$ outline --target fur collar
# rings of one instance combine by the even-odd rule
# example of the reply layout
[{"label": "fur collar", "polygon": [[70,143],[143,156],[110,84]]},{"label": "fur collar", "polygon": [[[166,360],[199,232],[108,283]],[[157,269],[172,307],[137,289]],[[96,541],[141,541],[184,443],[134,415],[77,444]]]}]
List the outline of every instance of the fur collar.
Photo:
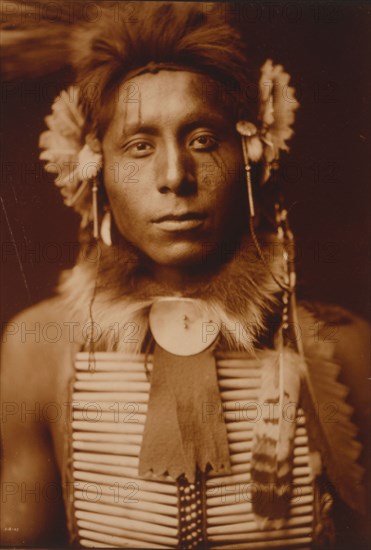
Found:
[{"label": "fur collar", "polygon": [[[73,269],[63,274],[58,290],[69,314],[83,326],[94,320],[96,331],[95,350],[141,353],[148,330],[148,312],[155,298],[167,296],[180,296],[196,299],[213,319],[219,319],[221,332],[221,348],[226,349],[253,351],[254,346],[267,327],[268,318],[277,310],[279,304],[278,295],[280,289],[258,255],[251,239],[246,237],[229,257],[206,275],[185,287],[181,293],[165,284],[154,281],[146,270],[138,252],[127,243],[109,247],[102,245],[93,249],[83,248],[79,260]],[[266,234],[261,240],[263,252],[272,272],[281,279],[283,270],[282,249],[275,236]],[[93,260],[99,256],[99,261]]]}]

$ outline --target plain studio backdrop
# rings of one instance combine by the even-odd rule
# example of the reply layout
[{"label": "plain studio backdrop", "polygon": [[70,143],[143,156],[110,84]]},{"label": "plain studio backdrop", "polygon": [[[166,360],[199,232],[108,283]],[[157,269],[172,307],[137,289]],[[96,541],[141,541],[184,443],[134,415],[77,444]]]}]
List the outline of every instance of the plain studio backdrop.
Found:
[{"label": "plain studio backdrop", "polygon": [[[368,250],[369,176],[367,158],[369,147],[369,99],[367,95],[368,73],[367,4],[359,2],[256,2],[222,4],[220,9],[233,11],[246,40],[255,65],[262,65],[267,58],[283,65],[292,76],[291,84],[296,88],[300,103],[290,155],[283,158],[281,174],[285,182],[287,204],[297,243],[298,297],[342,305],[364,316],[368,315]],[[54,97],[71,82],[71,75],[66,71],[56,71],[43,78],[19,80],[2,84],[1,209],[2,230],[1,263],[2,322],[6,322],[15,313],[52,294],[61,270],[73,265],[77,250],[78,216],[64,206],[51,174],[47,175],[38,159],[38,137],[45,128],[44,117],[49,114]],[[137,2],[128,2],[134,9]]]}]

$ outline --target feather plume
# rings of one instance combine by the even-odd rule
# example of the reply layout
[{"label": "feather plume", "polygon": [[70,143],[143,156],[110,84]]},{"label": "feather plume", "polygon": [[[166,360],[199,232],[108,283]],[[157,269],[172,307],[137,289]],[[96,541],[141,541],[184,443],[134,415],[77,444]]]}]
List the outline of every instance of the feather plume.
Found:
[{"label": "feather plume", "polygon": [[276,527],[288,512],[290,503],[292,480],[292,465],[293,447],[296,425],[296,415],[300,390],[300,378],[297,366],[297,355],[283,349],[278,352],[275,361],[270,358],[263,363],[262,372],[261,393],[259,401],[263,416],[257,424],[255,430],[251,464],[251,478],[256,488],[252,496],[252,505],[258,522],[263,528],[268,520],[273,520]]},{"label": "feather plume", "polygon": [[51,3],[46,0],[40,0],[36,2],[29,2],[14,0],[3,10],[1,23],[2,41],[1,55],[2,65],[2,75],[5,80],[10,80],[18,78],[31,78],[40,77],[57,71],[71,63],[71,34],[73,27],[87,17],[82,3],[76,2],[55,2]]}]

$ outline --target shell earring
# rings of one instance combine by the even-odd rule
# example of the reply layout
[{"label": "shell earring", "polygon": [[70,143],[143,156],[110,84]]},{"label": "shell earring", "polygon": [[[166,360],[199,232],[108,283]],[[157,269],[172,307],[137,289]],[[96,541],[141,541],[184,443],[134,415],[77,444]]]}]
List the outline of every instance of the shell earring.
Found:
[{"label": "shell earring", "polygon": [[106,211],[103,217],[100,230],[100,235],[103,242],[106,246],[112,246],[111,227],[111,213],[108,209],[108,211]]}]

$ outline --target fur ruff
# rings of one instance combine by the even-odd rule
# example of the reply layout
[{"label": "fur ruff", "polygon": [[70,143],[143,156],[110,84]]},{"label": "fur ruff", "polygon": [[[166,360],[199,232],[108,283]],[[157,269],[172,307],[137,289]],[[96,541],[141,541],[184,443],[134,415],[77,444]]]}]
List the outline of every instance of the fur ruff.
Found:
[{"label": "fur ruff", "polygon": [[[139,253],[128,244],[121,244],[110,247],[99,246],[100,258],[99,262],[86,259],[96,255],[97,249],[90,255],[85,252],[73,269],[63,274],[59,288],[59,292],[70,316],[82,326],[93,320],[97,328],[94,349],[98,351],[115,351],[127,353],[139,353],[143,350],[148,328],[148,315],[150,307],[157,297],[180,296],[179,290],[153,280],[145,267]],[[221,264],[195,282],[187,285],[181,296],[196,299],[211,318],[218,319],[221,333],[221,348],[227,350],[244,350],[253,353],[254,345],[267,328],[268,318],[278,309],[280,289],[256,252],[251,240],[247,237],[236,250],[229,261]],[[274,235],[266,235],[263,247],[264,254],[272,272],[279,278],[283,272],[283,260],[281,248]],[[88,310],[92,302],[91,315]]]}]

